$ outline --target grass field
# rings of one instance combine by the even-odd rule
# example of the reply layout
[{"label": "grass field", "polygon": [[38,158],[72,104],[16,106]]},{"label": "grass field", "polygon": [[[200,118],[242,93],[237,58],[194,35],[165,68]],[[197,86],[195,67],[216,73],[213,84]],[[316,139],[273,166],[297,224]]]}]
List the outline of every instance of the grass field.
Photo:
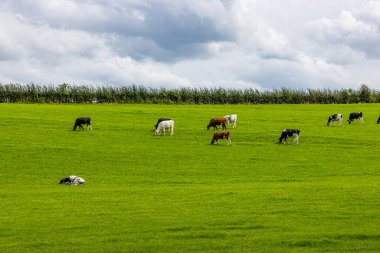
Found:
[{"label": "grass field", "polygon": [[[375,124],[380,112],[380,104],[332,105],[79,105],[48,105],[0,104],[0,252],[380,252],[380,125]],[[216,145],[210,145],[213,130],[206,131],[206,126],[210,117],[238,113],[237,129],[231,129],[232,146],[227,146],[223,139]],[[154,136],[153,126],[159,117],[171,117],[175,122],[174,136]],[[276,144],[283,128],[299,128],[301,132],[299,144]],[[72,131],[75,117],[90,116],[93,122],[93,131]],[[85,186],[58,185],[59,179],[70,175],[79,175],[87,181]],[[326,127],[327,117],[333,113],[343,113],[345,117],[343,126]],[[365,124],[347,124],[349,112],[363,111]]]}]

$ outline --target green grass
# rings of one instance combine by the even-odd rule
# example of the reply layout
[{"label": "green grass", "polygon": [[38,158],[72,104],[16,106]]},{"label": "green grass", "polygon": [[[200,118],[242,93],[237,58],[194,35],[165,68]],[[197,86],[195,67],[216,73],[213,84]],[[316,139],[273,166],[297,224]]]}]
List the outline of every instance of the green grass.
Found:
[{"label": "green grass", "polygon": [[[379,104],[336,105],[94,105],[44,105],[0,104],[0,252],[380,252],[380,186],[379,147],[380,125],[375,124],[380,112]],[[232,145],[228,147],[223,139],[216,145],[210,145],[213,130],[206,131],[206,126],[210,117],[238,113],[238,128],[231,130]],[[153,126],[159,117],[169,117],[175,120],[174,136],[154,136]],[[299,144],[276,144],[283,128],[299,128],[301,132]],[[90,116],[93,121],[93,131],[72,131],[75,117]],[[86,179],[86,185],[81,187],[58,185],[59,179],[74,174]],[[343,113],[345,117],[343,126],[325,126],[330,113]],[[348,124],[346,120],[352,111],[363,111],[365,124]]]}]

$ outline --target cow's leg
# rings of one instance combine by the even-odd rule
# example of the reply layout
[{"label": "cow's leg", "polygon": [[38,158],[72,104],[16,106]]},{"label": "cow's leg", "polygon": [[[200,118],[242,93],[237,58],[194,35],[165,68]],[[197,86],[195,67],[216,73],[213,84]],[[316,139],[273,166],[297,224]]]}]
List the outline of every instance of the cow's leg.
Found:
[{"label": "cow's leg", "polygon": [[299,138],[299,135],[297,134],[293,135],[295,136],[294,143],[295,141],[298,145]]},{"label": "cow's leg", "polygon": [[83,132],[84,130],[84,129],[82,125],[80,123],[79,127]]},{"label": "cow's leg", "polygon": [[92,125],[91,124],[87,124],[87,130],[92,130]]}]

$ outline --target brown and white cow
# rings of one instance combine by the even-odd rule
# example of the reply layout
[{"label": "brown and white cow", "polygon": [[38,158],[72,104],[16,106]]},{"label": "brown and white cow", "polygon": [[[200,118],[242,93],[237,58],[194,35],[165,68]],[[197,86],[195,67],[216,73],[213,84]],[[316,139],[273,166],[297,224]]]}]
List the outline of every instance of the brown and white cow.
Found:
[{"label": "brown and white cow", "polygon": [[218,140],[221,139],[226,139],[227,143],[227,145],[231,145],[230,133],[228,131],[225,131],[221,132],[215,132],[211,141],[211,144],[214,144],[214,141],[217,145],[218,144]]},{"label": "brown and white cow", "polygon": [[207,130],[209,130],[210,127],[214,127],[214,130],[218,130],[217,126],[220,125],[222,126],[222,130],[226,130],[227,120],[227,119],[223,117],[221,118],[212,118],[207,126]]}]

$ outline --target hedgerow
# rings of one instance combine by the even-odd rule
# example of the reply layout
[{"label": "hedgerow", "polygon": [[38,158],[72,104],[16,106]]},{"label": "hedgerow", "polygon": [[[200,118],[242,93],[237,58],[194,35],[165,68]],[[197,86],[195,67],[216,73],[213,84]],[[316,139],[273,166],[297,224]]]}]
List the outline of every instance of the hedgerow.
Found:
[{"label": "hedgerow", "polygon": [[135,103],[178,104],[303,104],[307,103],[314,104],[336,104],[363,103],[380,103],[380,91],[370,88],[364,84],[357,89],[293,89],[285,88],[270,90],[259,91],[258,89],[226,89],[218,87],[216,88],[197,88],[183,87],[175,89],[157,88],[148,88],[144,86],[133,85],[124,87],[110,86],[102,86],[98,87],[82,85],[78,86],[66,84],[65,83],[57,86],[52,85],[18,84],[0,84],[0,103]]}]

